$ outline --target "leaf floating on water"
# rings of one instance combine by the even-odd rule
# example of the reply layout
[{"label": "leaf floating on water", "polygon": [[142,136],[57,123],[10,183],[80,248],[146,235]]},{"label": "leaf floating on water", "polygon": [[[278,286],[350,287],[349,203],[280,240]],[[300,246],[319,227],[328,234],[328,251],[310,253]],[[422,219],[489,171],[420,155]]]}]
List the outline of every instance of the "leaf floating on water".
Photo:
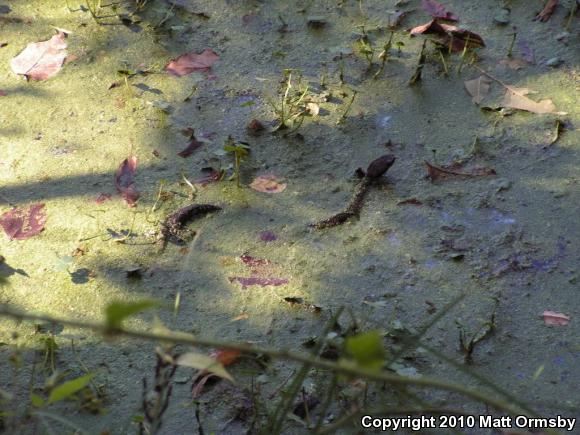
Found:
[{"label": "leaf floating on water", "polygon": [[472,96],[472,100],[477,106],[481,103],[484,97],[488,95],[491,87],[491,79],[484,75],[482,75],[476,79],[465,81],[464,84],[466,91]]},{"label": "leaf floating on water", "polygon": [[31,205],[28,209],[14,208],[0,216],[0,225],[11,240],[23,240],[39,234],[44,229],[44,225],[46,221],[46,215],[43,202]]},{"label": "leaf floating on water", "polygon": [[29,80],[36,80],[38,81],[47,79],[57,74],[61,68],[65,60],[67,55],[66,51],[67,45],[65,41],[67,33],[60,31],[49,40],[28,44],[24,50],[10,61],[12,71],[17,74],[23,75]]},{"label": "leaf floating on water", "polygon": [[131,156],[122,162],[117,171],[115,178],[115,184],[117,189],[129,207],[134,207],[140,195],[140,194],[135,185],[134,176],[137,165],[137,156]]},{"label": "leaf floating on water", "polygon": [[538,20],[542,22],[545,22],[549,20],[554,12],[556,7],[558,4],[558,0],[548,0],[541,12],[537,14],[534,20]]},{"label": "leaf floating on water", "polygon": [[457,21],[459,17],[455,14],[446,10],[446,8],[440,3],[434,0],[423,0],[421,5],[423,9],[433,17],[447,20],[452,21]]},{"label": "leaf floating on water", "polygon": [[542,315],[545,325],[567,326],[570,321],[570,317],[562,313],[558,313],[553,311],[544,311]]},{"label": "leaf floating on water", "polygon": [[475,177],[496,175],[496,171],[491,168],[478,166],[474,167],[467,172],[458,170],[461,168],[456,165],[445,167],[437,166],[425,161],[425,164],[427,168],[428,176],[432,181],[439,179],[443,179],[451,177]]},{"label": "leaf floating on water", "polygon": [[485,43],[482,37],[477,34],[466,29],[459,28],[459,27],[443,23],[439,23],[435,18],[427,23],[417,26],[410,30],[411,37],[422,34],[433,34],[438,36],[438,42],[445,46],[450,46],[452,51],[456,52],[460,52],[464,50],[467,45],[470,48],[475,48],[484,47]]},{"label": "leaf floating on water", "polygon": [[192,52],[186,53],[171,61],[165,68],[166,71],[176,76],[180,77],[196,71],[203,72],[209,72],[212,66],[220,57],[212,49],[205,49],[203,52],[199,53]]},{"label": "leaf floating on water", "polygon": [[278,193],[282,192],[286,189],[287,185],[286,183],[282,183],[279,178],[272,174],[267,174],[256,177],[250,185],[251,188],[257,191],[265,193]]},{"label": "leaf floating on water", "polygon": [[514,70],[518,70],[528,65],[528,62],[523,59],[519,58],[515,58],[511,59],[508,58],[500,60],[499,64],[507,67]]},{"label": "leaf floating on water", "polygon": [[545,99],[538,102],[532,100],[525,95],[533,92],[529,89],[523,88],[508,87],[501,104],[504,107],[527,111],[538,114],[555,113],[556,108],[553,102],[549,99]]}]

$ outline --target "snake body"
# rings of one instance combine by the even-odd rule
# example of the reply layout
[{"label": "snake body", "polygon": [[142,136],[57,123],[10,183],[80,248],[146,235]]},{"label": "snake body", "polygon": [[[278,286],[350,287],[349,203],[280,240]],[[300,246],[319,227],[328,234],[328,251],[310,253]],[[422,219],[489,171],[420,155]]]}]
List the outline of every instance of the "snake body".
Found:
[{"label": "snake body", "polygon": [[337,226],[342,224],[353,217],[359,217],[363,206],[365,196],[371,184],[385,173],[394,163],[396,158],[390,154],[386,154],[372,161],[368,167],[366,173],[360,169],[356,172],[363,175],[356,187],[350,201],[345,210],[338,213],[328,218],[316,222],[310,226],[318,230]]}]

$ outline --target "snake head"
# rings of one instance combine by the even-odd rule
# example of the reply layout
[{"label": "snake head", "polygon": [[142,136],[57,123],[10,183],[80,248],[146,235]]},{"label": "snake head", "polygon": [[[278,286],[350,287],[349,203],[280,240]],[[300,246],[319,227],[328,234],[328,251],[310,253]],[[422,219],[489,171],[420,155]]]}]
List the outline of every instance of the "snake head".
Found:
[{"label": "snake head", "polygon": [[370,179],[374,179],[378,178],[384,174],[394,163],[396,159],[394,155],[390,154],[386,154],[372,161],[368,166],[366,174]]}]

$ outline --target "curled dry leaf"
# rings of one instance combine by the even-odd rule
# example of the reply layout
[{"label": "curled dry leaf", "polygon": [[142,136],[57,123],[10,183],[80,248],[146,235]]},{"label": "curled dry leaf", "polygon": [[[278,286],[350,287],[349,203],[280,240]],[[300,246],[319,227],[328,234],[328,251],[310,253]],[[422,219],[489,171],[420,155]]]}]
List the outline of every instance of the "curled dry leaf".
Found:
[{"label": "curled dry leaf", "polygon": [[134,176],[137,165],[137,156],[131,156],[122,162],[117,171],[115,178],[115,186],[129,207],[134,207],[140,195],[140,194],[135,185]]},{"label": "curled dry leaf", "polygon": [[446,10],[444,6],[438,2],[434,0],[422,0],[422,5],[421,3],[422,8],[434,18],[438,18],[447,20],[452,21],[457,21],[459,17],[455,14]]},{"label": "curled dry leaf", "polygon": [[485,96],[489,93],[491,86],[491,79],[484,75],[482,75],[476,79],[465,81],[464,84],[466,91],[472,96],[472,100],[477,106],[481,103]]},{"label": "curled dry leaf", "polygon": [[570,317],[562,313],[558,313],[553,311],[544,311],[542,316],[545,324],[547,325],[566,326],[570,321]]},{"label": "curled dry leaf", "polygon": [[461,52],[466,46],[469,48],[475,48],[484,47],[485,45],[483,38],[477,34],[466,29],[462,29],[456,26],[443,23],[439,23],[435,18],[427,23],[413,28],[410,31],[411,36],[414,36],[422,34],[432,34],[437,36],[437,41],[444,46],[450,46],[452,51],[457,52]]},{"label": "curled dry leaf", "polygon": [[67,36],[66,32],[60,31],[49,40],[28,44],[24,50],[10,61],[12,71],[17,74],[23,75],[29,80],[45,80],[57,74],[61,68],[65,60],[67,55],[66,51],[67,45],[65,40]]},{"label": "curled dry leaf", "polygon": [[433,181],[439,179],[443,179],[453,177],[469,177],[467,178],[475,177],[496,175],[496,171],[494,169],[486,167],[476,166],[467,171],[460,170],[462,166],[454,165],[446,167],[437,166],[425,161],[426,169],[427,167],[428,177]]},{"label": "curled dry leaf", "polygon": [[14,208],[0,216],[0,225],[11,240],[23,240],[38,234],[44,229],[44,225],[46,221],[46,214],[44,208],[45,205],[41,203],[31,205],[28,209]]},{"label": "curled dry leaf", "polygon": [[166,71],[178,77],[186,75],[196,71],[204,72],[208,72],[216,61],[219,60],[219,55],[210,49],[205,49],[203,52],[199,53],[192,52],[186,53],[171,61],[165,68]]},{"label": "curled dry leaf", "polygon": [[267,174],[256,177],[250,185],[251,188],[257,191],[265,193],[278,193],[282,192],[286,189],[287,185],[286,183],[282,183],[279,178],[272,174]]}]

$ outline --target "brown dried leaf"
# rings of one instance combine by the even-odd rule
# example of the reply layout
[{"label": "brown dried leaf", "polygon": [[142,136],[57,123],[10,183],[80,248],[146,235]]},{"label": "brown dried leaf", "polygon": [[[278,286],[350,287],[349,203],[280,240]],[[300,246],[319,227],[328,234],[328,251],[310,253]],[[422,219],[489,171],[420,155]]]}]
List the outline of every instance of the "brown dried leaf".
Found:
[{"label": "brown dried leaf", "polygon": [[133,177],[136,171],[137,163],[137,156],[131,156],[122,162],[117,171],[115,178],[115,184],[117,189],[129,207],[134,207],[140,195],[140,194],[135,185],[135,182]]},{"label": "brown dried leaf", "polygon": [[218,59],[219,61],[219,55],[210,49],[205,49],[203,52],[199,53],[192,52],[183,54],[176,59],[171,61],[165,68],[166,71],[178,77],[186,75],[196,71],[207,72]]},{"label": "brown dried leaf", "polygon": [[549,99],[541,100],[540,102],[536,102],[525,96],[526,95],[533,92],[526,88],[522,88],[508,87],[501,104],[504,108],[505,107],[527,111],[539,114],[554,113],[556,108],[552,101]]},{"label": "brown dried leaf", "polygon": [[548,0],[540,13],[538,13],[534,20],[538,20],[542,22],[545,22],[549,20],[554,12],[556,7],[558,4],[558,0]]},{"label": "brown dried leaf", "polygon": [[282,192],[286,189],[287,185],[286,183],[281,183],[279,178],[272,174],[267,174],[256,177],[250,185],[251,188],[257,191],[265,193],[278,193]]},{"label": "brown dried leaf", "polygon": [[49,40],[28,44],[24,50],[10,61],[12,71],[17,74],[23,75],[29,80],[45,80],[57,74],[61,68],[65,60],[67,55],[66,51],[67,45],[65,41],[67,35],[64,31],[60,31]]},{"label": "brown dried leaf", "polygon": [[414,36],[422,34],[433,34],[438,36],[438,42],[445,46],[451,46],[451,50],[455,52],[459,52],[463,50],[467,44],[469,48],[485,47],[485,44],[483,38],[477,34],[468,30],[459,28],[459,27],[443,23],[439,23],[435,18],[427,23],[413,28],[410,31],[411,36]]},{"label": "brown dried leaf", "polygon": [[472,177],[487,176],[496,175],[496,171],[494,169],[486,167],[476,166],[472,168],[467,172],[457,170],[457,166],[442,167],[440,166],[434,165],[426,161],[425,160],[425,164],[427,168],[428,176],[431,180],[443,179],[451,177]]},{"label": "brown dried leaf", "polygon": [[551,311],[544,311],[542,317],[546,325],[567,326],[570,321],[570,317],[564,314]]},{"label": "brown dried leaf", "polygon": [[514,70],[518,70],[528,65],[528,63],[526,60],[519,58],[515,58],[513,59],[504,59],[500,60],[499,64],[507,67]]},{"label": "brown dried leaf", "polygon": [[41,203],[31,205],[28,209],[14,208],[0,216],[0,225],[11,240],[23,240],[38,234],[44,229],[44,225],[46,221],[46,214],[44,210],[45,205]]},{"label": "brown dried leaf", "polygon": [[464,83],[465,88],[468,93],[472,96],[472,100],[475,104],[479,105],[487,94],[489,93],[491,86],[491,79],[485,75],[481,75],[481,76],[475,79],[466,81]]}]

